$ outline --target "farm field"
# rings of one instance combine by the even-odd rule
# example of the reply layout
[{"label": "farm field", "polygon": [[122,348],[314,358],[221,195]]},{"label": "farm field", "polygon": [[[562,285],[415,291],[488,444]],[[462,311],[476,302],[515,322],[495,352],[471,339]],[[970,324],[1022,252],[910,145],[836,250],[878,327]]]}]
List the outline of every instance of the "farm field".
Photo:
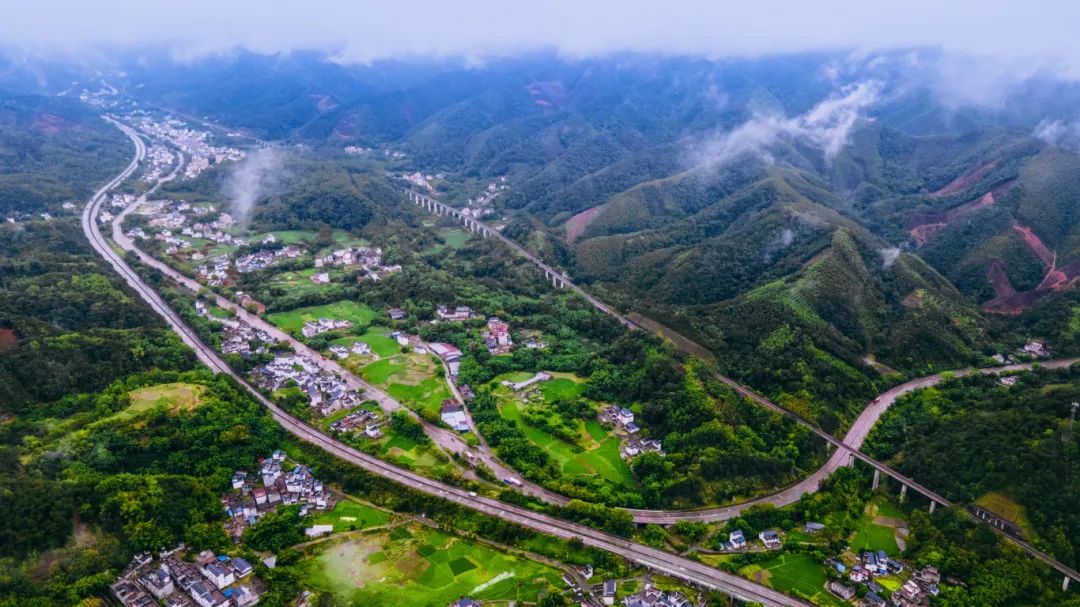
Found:
[{"label": "farm field", "polygon": [[289,290],[294,293],[311,293],[323,291],[336,286],[335,279],[340,283],[340,276],[335,277],[334,272],[331,272],[331,282],[324,284],[316,284],[311,281],[311,277],[315,275],[316,271],[315,267],[297,271],[285,271],[274,274],[266,284],[270,287],[277,287]]},{"label": "farm field", "polygon": [[868,504],[861,518],[856,524],[855,532],[849,544],[854,551],[873,550],[883,550],[891,556],[898,556],[900,551],[895,538],[896,527],[907,525],[903,519],[904,515],[900,510],[886,500],[879,497],[873,500]]},{"label": "farm field", "polygon": [[320,514],[315,520],[315,524],[330,524],[334,526],[334,532],[339,532],[362,529],[384,525],[390,521],[390,515],[369,505],[349,500],[341,500],[331,511]]},{"label": "farm field", "polygon": [[465,247],[470,237],[468,232],[459,228],[441,228],[436,232],[439,238],[442,242],[435,244],[422,251],[421,254],[426,255],[437,253],[447,248],[454,250],[458,250]]},{"label": "farm field", "polygon": [[798,554],[785,554],[766,562],[747,566],[738,572],[742,576],[780,591],[802,597],[818,605],[829,606],[840,606],[849,605],[825,590],[826,575],[821,565],[808,555]]},{"label": "farm field", "polygon": [[[580,433],[579,445],[572,444],[555,436],[544,430],[525,423],[522,417],[522,409],[528,405],[515,396],[507,387],[499,385],[500,380],[521,381],[532,377],[532,373],[519,372],[498,376],[491,384],[495,395],[499,398],[500,413],[507,419],[516,423],[529,440],[546,451],[560,466],[564,475],[589,477],[598,476],[615,484],[633,486],[636,482],[632,472],[619,453],[619,439],[596,420],[576,420]],[[539,386],[546,401],[561,396],[579,395],[584,386],[568,374],[560,374]]]},{"label": "farm field", "polygon": [[441,403],[452,396],[442,375],[442,367],[430,355],[411,353],[384,358],[360,368],[360,373],[365,380],[383,386],[388,393],[411,409],[418,412],[428,411],[438,414]]},{"label": "farm field", "polygon": [[369,345],[374,353],[383,358],[393,356],[400,354],[401,347],[396,340],[390,337],[391,329],[380,326],[370,326],[363,335],[357,336],[351,336],[335,340],[331,343],[349,346],[355,341],[360,341]]},{"label": "farm field", "polygon": [[414,525],[397,527],[390,531],[361,535],[321,544],[317,552],[306,561],[307,583],[317,590],[333,594],[342,601],[357,605],[393,605],[397,607],[443,607],[457,599],[467,596],[483,601],[504,601],[535,602],[539,593],[549,585],[559,586],[560,572],[550,567],[500,552],[429,528]]},{"label": "farm field", "polygon": [[377,317],[377,313],[366,305],[350,301],[340,301],[330,304],[300,308],[285,312],[276,312],[267,315],[267,320],[288,332],[299,333],[305,322],[318,319],[324,317],[339,320],[347,320],[354,323],[367,324]]}]

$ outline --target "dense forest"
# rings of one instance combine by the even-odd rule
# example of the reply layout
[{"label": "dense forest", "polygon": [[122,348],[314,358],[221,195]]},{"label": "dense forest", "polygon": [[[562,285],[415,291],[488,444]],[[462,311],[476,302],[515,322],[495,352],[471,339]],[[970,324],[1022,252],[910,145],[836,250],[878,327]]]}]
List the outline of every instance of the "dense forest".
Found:
[{"label": "dense forest", "polygon": [[1017,374],[1013,386],[1006,386],[995,376],[977,375],[954,380],[907,395],[889,410],[867,439],[867,452],[884,460],[893,461],[900,470],[957,502],[981,505],[1016,524],[1028,539],[1072,567],[1080,561],[1080,513],[1075,506],[1080,502],[1080,434],[1074,431],[1072,404],[1080,400],[1080,369],[1072,367],[1057,372],[1043,369]]}]

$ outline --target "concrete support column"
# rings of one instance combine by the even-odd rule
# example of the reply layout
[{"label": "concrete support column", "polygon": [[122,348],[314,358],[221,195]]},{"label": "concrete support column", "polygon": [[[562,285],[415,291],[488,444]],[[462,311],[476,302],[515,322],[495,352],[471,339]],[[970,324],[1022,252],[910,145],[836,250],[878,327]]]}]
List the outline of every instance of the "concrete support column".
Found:
[{"label": "concrete support column", "polygon": [[936,501],[931,500],[929,508],[929,513],[931,513],[931,514],[935,511],[936,505]]},{"label": "concrete support column", "polygon": [[849,458],[848,467],[854,467],[856,461],[856,457],[854,453],[849,453]]},{"label": "concrete support column", "polygon": [[880,482],[880,470],[876,469],[874,471],[872,486],[872,490],[877,490],[879,486]]},{"label": "concrete support column", "polygon": [[1062,586],[1062,590],[1063,592],[1068,590],[1068,587],[1070,582],[1070,578],[1067,576],[1065,576],[1063,582]]},{"label": "concrete support column", "polygon": [[901,489],[900,498],[901,503],[905,500],[907,491],[908,488],[906,484],[903,484]]}]

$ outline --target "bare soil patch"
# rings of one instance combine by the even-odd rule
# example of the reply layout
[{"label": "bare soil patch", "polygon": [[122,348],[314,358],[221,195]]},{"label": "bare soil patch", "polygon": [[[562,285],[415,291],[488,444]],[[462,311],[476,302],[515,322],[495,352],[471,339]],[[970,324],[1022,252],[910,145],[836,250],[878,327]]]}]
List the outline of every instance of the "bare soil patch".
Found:
[{"label": "bare soil patch", "polygon": [[990,172],[996,165],[996,161],[990,161],[961,175],[930,195],[938,197],[948,196],[969,188]]},{"label": "bare soil patch", "polygon": [[571,217],[565,224],[566,232],[566,239],[568,244],[572,244],[578,239],[588,226],[598,215],[603,205],[600,205],[583,211]]}]

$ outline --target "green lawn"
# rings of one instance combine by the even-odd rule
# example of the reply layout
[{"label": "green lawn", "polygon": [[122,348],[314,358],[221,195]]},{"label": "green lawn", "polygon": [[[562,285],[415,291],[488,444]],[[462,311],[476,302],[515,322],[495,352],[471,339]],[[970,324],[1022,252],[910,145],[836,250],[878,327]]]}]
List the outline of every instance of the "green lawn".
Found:
[{"label": "green lawn", "polygon": [[335,532],[340,532],[378,526],[387,524],[390,519],[390,515],[369,505],[349,500],[341,500],[330,512],[325,512],[316,517],[315,524],[333,524]]},{"label": "green lawn", "polygon": [[457,250],[465,247],[471,235],[465,230],[454,228],[446,228],[439,231],[439,235],[450,248]]},{"label": "green lawn", "polygon": [[375,353],[382,357],[387,357],[396,355],[400,353],[401,347],[396,340],[390,337],[391,330],[385,327],[377,326],[370,326],[363,335],[354,338],[350,338],[349,343],[354,339],[367,343]]},{"label": "green lawn", "polygon": [[541,389],[545,400],[550,400],[558,398],[580,397],[583,393],[586,387],[584,382],[568,375],[554,376],[551,380],[541,383]]},{"label": "green lawn", "polygon": [[852,550],[858,551],[871,550],[884,550],[891,556],[899,556],[899,550],[895,540],[895,530],[891,527],[875,524],[869,516],[865,515],[856,524],[855,533],[849,544]]},{"label": "green lawn", "polygon": [[545,565],[513,556],[428,528],[415,525],[408,528],[398,527],[391,532],[350,537],[322,545],[319,552],[305,561],[306,583],[316,590],[332,593],[345,602],[356,605],[392,605],[396,607],[442,607],[459,598],[467,596],[483,601],[535,602],[539,592],[549,585],[559,586],[560,572]]},{"label": "green lawn", "polygon": [[826,576],[822,565],[809,556],[801,554],[786,554],[762,563],[748,566],[740,570],[740,575],[785,593],[802,597],[818,605],[839,606],[849,605],[825,590]]},{"label": "green lawn", "polygon": [[271,313],[267,315],[267,320],[276,325],[285,331],[299,333],[305,322],[318,319],[324,317],[339,320],[346,320],[355,323],[368,324],[378,316],[376,312],[364,304],[348,301],[341,301],[330,304],[300,308],[286,312]]}]

